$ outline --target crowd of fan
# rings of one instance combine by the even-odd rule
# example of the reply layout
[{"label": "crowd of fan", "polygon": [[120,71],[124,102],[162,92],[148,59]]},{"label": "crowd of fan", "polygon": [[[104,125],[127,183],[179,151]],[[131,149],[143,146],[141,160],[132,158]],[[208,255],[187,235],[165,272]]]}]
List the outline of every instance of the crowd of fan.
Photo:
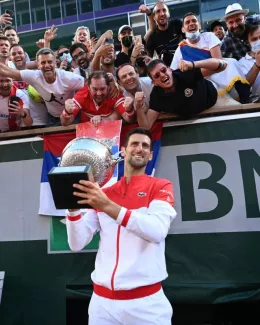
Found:
[{"label": "crowd of fan", "polygon": [[4,132],[23,129],[62,125],[67,126],[71,124],[90,121],[96,126],[103,120],[112,120],[123,119],[125,123],[137,122],[139,125],[150,129],[161,113],[172,113],[184,118],[188,118],[215,105],[218,99],[228,97],[243,104],[259,102],[260,88],[260,27],[258,18],[248,17],[248,9],[243,9],[237,2],[228,6],[221,21],[213,22],[210,32],[202,32],[199,20],[195,14],[190,12],[183,16],[183,20],[171,19],[169,9],[164,2],[157,2],[153,8],[141,5],[138,12],[147,15],[149,28],[145,36],[138,35],[134,36],[132,27],[128,25],[121,26],[116,35],[121,46],[119,52],[115,51],[113,33],[110,29],[98,38],[90,37],[89,29],[83,26],[77,28],[71,46],[61,45],[56,51],[52,50],[52,42],[59,30],[53,26],[44,33],[44,37],[35,44],[40,48],[33,62],[20,43],[16,30],[11,26],[12,18],[7,14],[0,15],[0,23],[7,26],[0,31],[0,131]]}]

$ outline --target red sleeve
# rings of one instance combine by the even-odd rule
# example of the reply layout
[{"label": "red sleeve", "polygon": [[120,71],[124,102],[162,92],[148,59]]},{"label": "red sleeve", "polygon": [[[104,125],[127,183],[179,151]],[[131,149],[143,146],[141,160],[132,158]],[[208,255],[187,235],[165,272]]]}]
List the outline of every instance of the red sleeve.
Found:
[{"label": "red sleeve", "polygon": [[114,109],[118,111],[121,116],[123,115],[124,112],[125,114],[125,109],[123,105],[125,97],[124,99],[124,97],[121,93],[115,100]]},{"label": "red sleeve", "polygon": [[159,190],[157,190],[154,194],[152,199],[155,200],[161,200],[170,203],[173,207],[174,205],[174,201],[173,188],[172,184],[168,181],[166,181],[163,186],[160,186]]},{"label": "red sleeve", "polygon": [[74,96],[73,99],[77,107],[78,108],[73,111],[74,118],[83,107],[84,110],[84,106],[86,105],[86,100],[88,96],[88,88],[89,87],[85,86],[79,90],[78,91]]}]

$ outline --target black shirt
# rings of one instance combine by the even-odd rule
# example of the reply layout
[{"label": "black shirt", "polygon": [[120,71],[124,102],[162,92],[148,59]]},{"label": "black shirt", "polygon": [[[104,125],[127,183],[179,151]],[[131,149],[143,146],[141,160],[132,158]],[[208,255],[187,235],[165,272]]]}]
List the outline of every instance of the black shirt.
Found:
[{"label": "black shirt", "polygon": [[173,113],[185,118],[203,111],[213,106],[217,100],[217,91],[211,82],[204,78],[199,67],[185,72],[178,70],[173,71],[173,75],[175,87],[175,92],[164,92],[166,90],[155,85],[150,96],[150,109],[159,112]]},{"label": "black shirt", "polygon": [[134,46],[133,46],[129,49],[128,54],[128,55],[125,53],[120,51],[117,55],[114,63],[114,66],[117,67],[121,66],[121,65],[126,63],[130,63],[131,56]]},{"label": "black shirt", "polygon": [[182,22],[178,19],[174,19],[169,22],[167,30],[162,31],[157,28],[156,29],[147,40],[146,48],[149,56],[152,57],[155,50],[159,58],[163,60],[167,66],[170,66],[175,52],[177,48],[179,43],[183,40],[184,36],[181,30],[182,28]]}]

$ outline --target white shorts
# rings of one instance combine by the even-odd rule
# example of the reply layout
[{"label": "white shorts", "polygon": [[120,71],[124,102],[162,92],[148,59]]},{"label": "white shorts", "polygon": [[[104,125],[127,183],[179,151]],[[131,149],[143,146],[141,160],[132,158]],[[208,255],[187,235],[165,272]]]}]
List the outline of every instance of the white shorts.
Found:
[{"label": "white shorts", "polygon": [[104,298],[93,293],[89,306],[89,320],[88,324],[91,325],[159,325],[171,325],[171,320],[173,312],[171,306],[162,289],[161,288],[158,292],[149,296],[142,298],[127,300],[116,300]]}]

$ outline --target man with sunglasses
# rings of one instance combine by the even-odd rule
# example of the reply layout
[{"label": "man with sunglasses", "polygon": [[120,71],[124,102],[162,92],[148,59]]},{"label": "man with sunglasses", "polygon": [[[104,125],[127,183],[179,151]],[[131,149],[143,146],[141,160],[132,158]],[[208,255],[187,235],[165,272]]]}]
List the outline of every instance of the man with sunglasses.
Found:
[{"label": "man with sunglasses", "polygon": [[188,118],[193,115],[197,114],[215,105],[217,98],[217,91],[212,82],[205,79],[206,76],[225,70],[227,64],[225,61],[211,58],[206,60],[193,62],[181,60],[179,69],[174,71],[165,65],[163,61],[157,59],[150,62],[147,67],[148,73],[154,85],[155,85],[151,93],[149,108],[147,111],[144,103],[144,99],[140,98],[140,102],[136,106],[138,124],[143,127],[150,129],[159,116],[161,112],[176,114],[183,118]]},{"label": "man with sunglasses", "polygon": [[64,70],[67,71],[73,71],[71,70],[72,66],[72,58],[68,47],[64,45],[62,45],[58,48],[57,53],[58,59],[60,60],[60,64],[59,68]]},{"label": "man with sunglasses", "polygon": [[78,67],[74,69],[73,73],[80,75],[86,79],[87,79],[91,72],[90,59],[87,47],[82,43],[74,43],[70,48],[70,54],[73,60],[77,66]]}]

